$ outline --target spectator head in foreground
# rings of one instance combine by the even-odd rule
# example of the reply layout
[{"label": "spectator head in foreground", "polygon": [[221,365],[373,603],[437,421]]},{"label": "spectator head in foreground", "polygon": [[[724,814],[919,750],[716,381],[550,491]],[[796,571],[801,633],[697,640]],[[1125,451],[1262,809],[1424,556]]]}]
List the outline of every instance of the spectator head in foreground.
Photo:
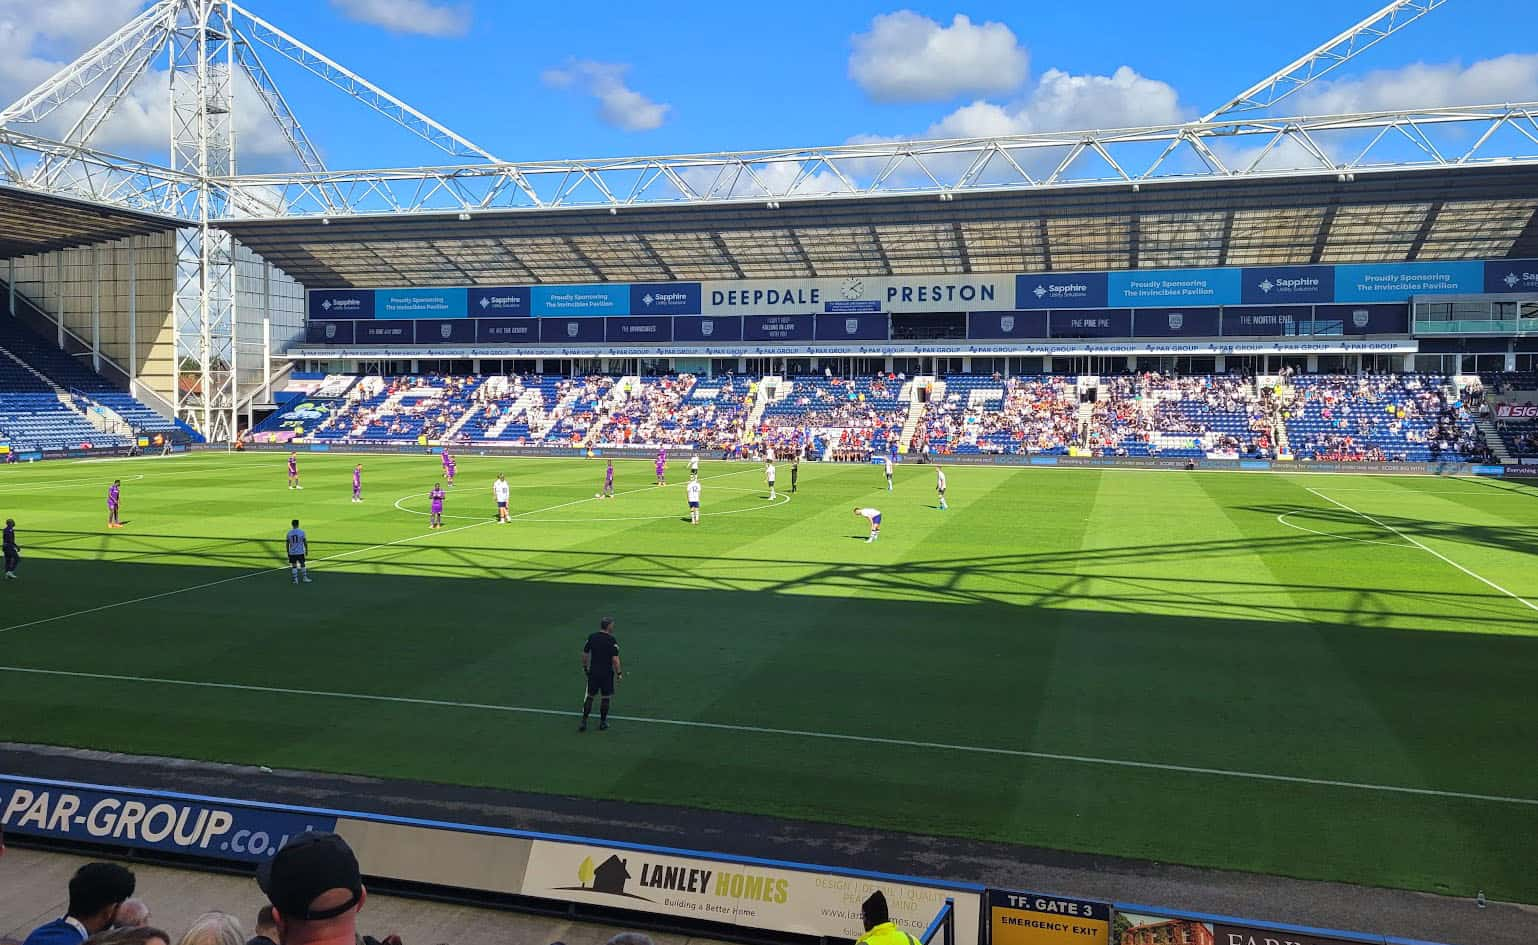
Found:
[{"label": "spectator head in foreground", "polygon": [[888,905],[883,893],[878,890],[863,902],[861,907],[864,927],[867,932],[879,925],[890,921]]},{"label": "spectator head in foreground", "polygon": [[147,925],[138,926],[114,928],[95,934],[86,940],[87,945],[173,945],[169,932]]},{"label": "spectator head in foreground", "polygon": [[635,932],[623,932],[611,937],[605,945],[653,945],[653,940],[646,934]]},{"label": "spectator head in foreground", "polygon": [[277,945],[279,934],[273,919],[273,908],[270,904],[258,910],[253,937],[248,941],[246,945]]},{"label": "spectator head in foreground", "polygon": [[259,885],[273,906],[274,924],[284,945],[336,942],[352,945],[356,935],[356,917],[366,898],[357,858],[344,839],[333,833],[309,831],[292,839],[257,871]]},{"label": "spectator head in foreground", "polygon": [[115,863],[94,862],[86,864],[79,868],[69,882],[69,903],[65,916],[34,929],[26,939],[24,945],[76,945],[95,934],[111,928],[122,903],[133,895],[136,879],[131,871]]},{"label": "spectator head in foreground", "polygon": [[208,912],[195,919],[181,939],[179,945],[243,945],[244,935],[238,920],[229,914],[220,912]]},{"label": "spectator head in foreground", "polygon": [[117,928],[131,928],[149,925],[151,915],[150,908],[140,899],[136,898],[129,898],[122,903],[118,910],[114,923]]}]

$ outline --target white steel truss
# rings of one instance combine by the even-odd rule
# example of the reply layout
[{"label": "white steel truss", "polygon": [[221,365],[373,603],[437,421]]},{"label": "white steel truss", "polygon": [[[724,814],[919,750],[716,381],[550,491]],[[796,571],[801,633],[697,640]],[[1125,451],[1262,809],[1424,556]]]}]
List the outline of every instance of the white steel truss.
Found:
[{"label": "white steel truss", "polygon": [[[1141,127],[941,141],[890,141],[817,148],[586,160],[507,162],[231,0],[155,0],[146,10],[0,113],[0,171],[7,186],[157,213],[183,220],[176,296],[177,414],[214,439],[233,434],[238,390],[233,240],[219,224],[230,219],[562,209],[694,205],[933,195],[943,202],[968,193],[1124,185],[1133,189],[1168,182],[1333,175],[1344,181],[1365,172],[1538,163],[1538,103],[1407,109],[1356,114],[1284,118],[1271,115],[1278,103],[1442,5],[1447,0],[1395,0],[1196,121]],[[316,76],[357,103],[462,163],[396,169],[332,170],[262,60],[261,48]],[[131,86],[163,67],[169,74],[171,159],[166,166],[116,157],[90,145]],[[236,153],[238,108],[252,109],[277,125],[295,158],[296,173],[241,174]],[[69,126],[53,139],[38,131],[68,104]]]},{"label": "white steel truss", "polygon": [[[862,144],[821,148],[649,157],[243,176],[227,182],[236,195],[249,188],[278,196],[288,216],[387,213],[432,213],[691,204],[936,194],[942,199],[967,192],[1115,184],[1138,186],[1169,181],[1352,174],[1375,171],[1538,163],[1538,102],[1508,105],[1407,110],[1315,117],[1243,119],[1085,132],[1049,132],[1011,137]],[[1503,132],[1510,132],[1499,148],[1489,146]]]},{"label": "white steel truss", "polygon": [[1204,116],[1203,122],[1263,112],[1351,59],[1444,4],[1448,0],[1394,0],[1383,8],[1248,88],[1228,102]]}]

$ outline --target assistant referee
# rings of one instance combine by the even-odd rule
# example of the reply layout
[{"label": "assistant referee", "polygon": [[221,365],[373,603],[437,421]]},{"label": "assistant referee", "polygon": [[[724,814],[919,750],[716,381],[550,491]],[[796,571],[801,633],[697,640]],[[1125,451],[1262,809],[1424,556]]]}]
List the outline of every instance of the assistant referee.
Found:
[{"label": "assistant referee", "polygon": [[586,678],[586,692],[579,732],[586,732],[595,695],[601,696],[599,730],[608,730],[607,719],[616,680],[623,677],[618,644],[613,635],[614,619],[606,617],[601,620],[599,630],[589,635],[584,645],[581,659],[583,671]]}]

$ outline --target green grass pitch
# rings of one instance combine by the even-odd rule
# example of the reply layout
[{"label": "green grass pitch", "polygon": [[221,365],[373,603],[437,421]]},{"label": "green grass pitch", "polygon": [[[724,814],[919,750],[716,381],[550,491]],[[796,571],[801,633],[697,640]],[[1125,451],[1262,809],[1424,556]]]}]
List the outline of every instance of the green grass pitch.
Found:
[{"label": "green grass pitch", "polygon": [[[0,583],[0,739],[753,812],[1228,868],[1538,902],[1538,572],[1538,491],[1507,482],[1452,479],[951,467],[950,511],[937,510],[931,469],[902,465],[889,495],[878,467],[802,465],[798,494],[769,503],[757,465],[704,464],[704,523],[688,525],[678,455],[659,489],[647,460],[618,462],[617,499],[598,502],[601,462],[463,456],[442,531],[426,530],[426,493],[440,476],[436,456],[363,455],[365,503],[350,502],[351,455],[301,454],[304,491],[286,490],[283,453],[136,460],[0,468],[0,517],[15,517],[24,554],[19,580]],[[626,665],[612,731],[577,735],[580,643],[601,616],[612,614]],[[310,533],[313,584],[294,587],[283,567],[282,536],[295,516]],[[494,525],[491,481],[501,471],[511,480],[513,524]],[[122,477],[126,529],[105,530],[104,491]],[[884,535],[872,545],[853,507],[881,507]]]}]

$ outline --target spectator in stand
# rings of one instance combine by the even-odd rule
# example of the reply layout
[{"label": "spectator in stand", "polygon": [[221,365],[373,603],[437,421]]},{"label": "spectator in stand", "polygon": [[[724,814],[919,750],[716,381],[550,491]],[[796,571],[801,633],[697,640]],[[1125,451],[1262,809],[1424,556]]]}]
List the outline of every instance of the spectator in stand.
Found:
[{"label": "spectator in stand", "polygon": [[196,918],[181,939],[179,945],[243,945],[244,936],[238,920],[234,916],[221,912],[208,912]]},{"label": "spectator in stand", "polygon": [[273,908],[270,904],[258,910],[253,938],[249,939],[246,945],[278,945],[279,933],[274,923]]},{"label": "spectator in stand", "polygon": [[124,901],[132,897],[135,887],[135,876],[127,868],[115,863],[93,862],[79,868],[69,882],[69,898],[66,915],[32,930],[22,945],[77,945],[99,932],[111,928]]},{"label": "spectator in stand", "polygon": [[290,840],[277,854],[258,869],[258,883],[272,904],[274,922],[283,945],[357,945],[357,917],[367,898],[356,857],[346,841],[334,833],[308,831]]},{"label": "spectator in stand", "polygon": [[129,898],[121,905],[115,920],[115,926],[119,928],[129,928],[149,925],[151,916],[150,909],[140,898]]}]

